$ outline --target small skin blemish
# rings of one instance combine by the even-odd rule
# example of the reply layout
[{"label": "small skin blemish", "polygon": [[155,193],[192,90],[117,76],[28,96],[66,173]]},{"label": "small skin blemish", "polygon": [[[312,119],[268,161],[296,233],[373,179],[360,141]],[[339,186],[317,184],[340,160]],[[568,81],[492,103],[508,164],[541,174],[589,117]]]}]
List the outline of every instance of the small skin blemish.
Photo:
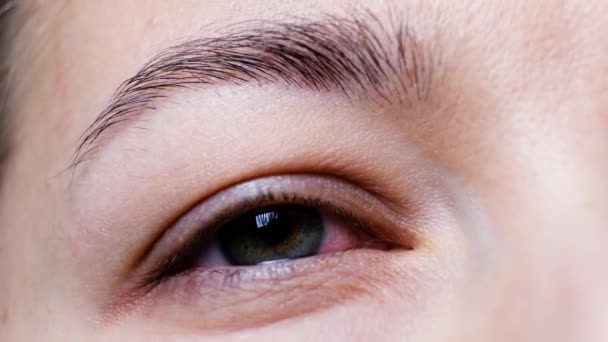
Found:
[{"label": "small skin blemish", "polygon": [[8,310],[4,309],[1,311],[0,312],[0,326],[3,326],[7,324],[8,323],[9,315]]},{"label": "small skin blemish", "polygon": [[152,16],[145,22],[146,29],[153,29],[157,27],[159,22],[159,20],[157,16]]}]

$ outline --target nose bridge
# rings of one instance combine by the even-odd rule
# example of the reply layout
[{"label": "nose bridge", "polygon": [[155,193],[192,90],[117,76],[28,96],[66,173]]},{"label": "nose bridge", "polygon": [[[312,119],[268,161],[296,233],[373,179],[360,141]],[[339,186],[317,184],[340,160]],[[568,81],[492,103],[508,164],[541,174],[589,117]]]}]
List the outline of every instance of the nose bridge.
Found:
[{"label": "nose bridge", "polygon": [[479,27],[493,27],[492,37],[469,43],[476,59],[467,61],[477,69],[467,68],[467,72],[484,82],[492,100],[491,112],[483,111],[480,116],[494,116],[489,124],[483,126],[488,132],[501,135],[491,153],[474,160],[485,166],[482,172],[487,181],[477,188],[483,195],[500,233],[497,262],[493,270],[481,281],[483,290],[477,288],[464,300],[479,303],[483,323],[470,329],[486,326],[500,331],[474,332],[472,336],[487,335],[489,340],[496,340],[495,336],[510,336],[505,340],[534,341],[608,341],[608,327],[604,322],[608,317],[608,272],[605,266],[608,260],[608,176],[608,76],[608,45],[601,38],[607,28],[598,9],[591,9],[566,1],[558,3],[550,1],[534,12],[524,12],[481,20],[496,20],[493,24],[484,23]]},{"label": "nose bridge", "polygon": [[[608,315],[608,298],[604,293],[608,285],[608,272],[605,267],[608,257],[608,249],[604,247],[608,239],[608,185],[606,155],[607,130],[601,129],[607,117],[596,111],[599,106],[587,105],[594,98],[581,90],[577,96],[559,98],[568,91],[568,85],[546,91],[542,83],[551,80],[540,76],[535,82],[542,86],[531,86],[518,96],[518,103],[510,106],[511,114],[503,116],[509,123],[512,144],[504,157],[513,163],[509,183],[500,187],[501,198],[494,202],[493,210],[500,223],[504,239],[495,276],[502,280],[502,284],[492,298],[500,298],[495,312],[511,325],[510,331],[519,329],[518,340],[603,341],[608,333],[608,328],[603,322]],[[596,112],[581,112],[590,108]]]}]

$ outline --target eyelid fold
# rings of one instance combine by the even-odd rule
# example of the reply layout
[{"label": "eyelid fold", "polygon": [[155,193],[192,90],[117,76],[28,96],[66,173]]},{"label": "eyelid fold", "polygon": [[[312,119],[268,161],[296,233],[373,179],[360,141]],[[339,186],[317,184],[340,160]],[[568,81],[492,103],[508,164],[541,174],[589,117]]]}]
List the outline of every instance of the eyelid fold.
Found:
[{"label": "eyelid fold", "polygon": [[408,213],[397,213],[381,199],[364,189],[345,180],[330,176],[306,174],[308,175],[281,175],[264,177],[247,181],[219,192],[200,202],[168,228],[154,244],[136,269],[135,278],[139,280],[139,287],[144,288],[156,284],[169,274],[172,266],[183,256],[183,250],[187,253],[189,245],[200,245],[200,241],[210,240],[216,232],[217,228],[230,219],[258,207],[283,203],[307,205],[324,209],[340,217],[356,228],[364,231],[377,238],[402,248],[413,249],[418,241],[413,228],[408,227]]}]

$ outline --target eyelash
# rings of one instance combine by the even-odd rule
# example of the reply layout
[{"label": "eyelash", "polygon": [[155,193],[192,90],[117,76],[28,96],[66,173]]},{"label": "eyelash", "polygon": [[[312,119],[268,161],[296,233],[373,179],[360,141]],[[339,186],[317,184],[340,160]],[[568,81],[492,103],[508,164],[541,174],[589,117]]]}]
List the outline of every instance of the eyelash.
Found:
[{"label": "eyelash", "polygon": [[[379,240],[395,245],[390,237],[382,237],[378,230],[374,232],[369,223],[353,210],[346,205],[338,205],[336,200],[328,200],[317,194],[313,196],[293,188],[303,187],[299,183],[304,178],[304,187],[308,188],[306,181],[314,183],[325,191],[342,191],[342,198],[359,197],[375,198],[369,194],[360,195],[361,190],[348,182],[330,177],[306,175],[265,177],[238,185],[228,190],[238,193],[239,186],[249,193],[253,190],[255,195],[235,196],[239,198],[232,204],[221,203],[218,209],[211,209],[209,215],[203,214],[208,219],[202,219],[198,216],[205,208],[205,201],[183,216],[188,217],[194,213],[195,219],[190,225],[196,226],[195,232],[190,232],[186,238],[181,237],[176,240],[188,241],[172,249],[177,250],[166,256],[149,272],[144,275],[140,287],[146,289],[146,292],[155,288],[172,277],[179,277],[196,270],[184,266],[190,255],[212,240],[224,224],[244,213],[264,206],[290,204],[306,206],[327,212],[339,218],[350,227],[360,230]],[[244,267],[235,266],[225,271],[224,278],[229,279],[238,279],[238,274],[243,271]],[[359,205],[372,212],[381,204],[364,203]],[[213,196],[221,202],[229,202],[230,193],[223,198],[221,192]],[[319,255],[308,259],[322,259]],[[413,243],[412,236],[407,237]],[[270,181],[271,185],[264,182]],[[302,265],[300,261],[296,264]],[[268,265],[272,270],[272,265]]]},{"label": "eyelash", "polygon": [[[187,259],[191,250],[199,247],[205,245],[206,240],[213,239],[222,226],[234,218],[246,213],[251,210],[262,207],[280,204],[295,204],[314,208],[320,210],[324,210],[337,216],[350,226],[364,231],[369,232],[370,228],[356,219],[354,214],[345,208],[339,207],[330,202],[312,198],[307,198],[298,194],[289,192],[277,193],[272,193],[263,193],[254,198],[242,201],[239,205],[223,210],[215,216],[205,227],[201,227],[199,231],[177,252],[171,255],[162,266],[151,274],[146,282],[153,284],[158,284],[173,276],[178,276],[183,273],[187,273],[189,271],[180,267],[181,263]],[[232,274],[237,275],[240,267],[236,267]]]}]

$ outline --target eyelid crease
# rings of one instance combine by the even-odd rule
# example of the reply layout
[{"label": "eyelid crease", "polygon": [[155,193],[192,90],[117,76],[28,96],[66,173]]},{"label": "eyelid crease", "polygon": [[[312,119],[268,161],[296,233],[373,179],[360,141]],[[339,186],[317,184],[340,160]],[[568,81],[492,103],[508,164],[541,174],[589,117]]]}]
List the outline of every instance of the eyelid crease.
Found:
[{"label": "eyelid crease", "polygon": [[427,51],[410,26],[402,19],[391,20],[388,28],[377,16],[368,10],[349,17],[327,15],[321,20],[298,20],[294,23],[258,20],[230,26],[227,33],[219,37],[194,39],[168,49],[148,61],[137,74],[120,85],[107,106],[80,138],[69,169],[74,172],[76,167],[91,156],[97,150],[99,138],[109,129],[130,121],[144,112],[155,108],[156,103],[170,96],[171,92],[181,89],[224,83],[237,85],[252,82],[260,84],[281,83],[290,86],[318,91],[337,91],[349,97],[359,97],[389,103],[394,100],[400,103],[427,99],[429,95],[436,68],[440,60],[437,51]]}]

